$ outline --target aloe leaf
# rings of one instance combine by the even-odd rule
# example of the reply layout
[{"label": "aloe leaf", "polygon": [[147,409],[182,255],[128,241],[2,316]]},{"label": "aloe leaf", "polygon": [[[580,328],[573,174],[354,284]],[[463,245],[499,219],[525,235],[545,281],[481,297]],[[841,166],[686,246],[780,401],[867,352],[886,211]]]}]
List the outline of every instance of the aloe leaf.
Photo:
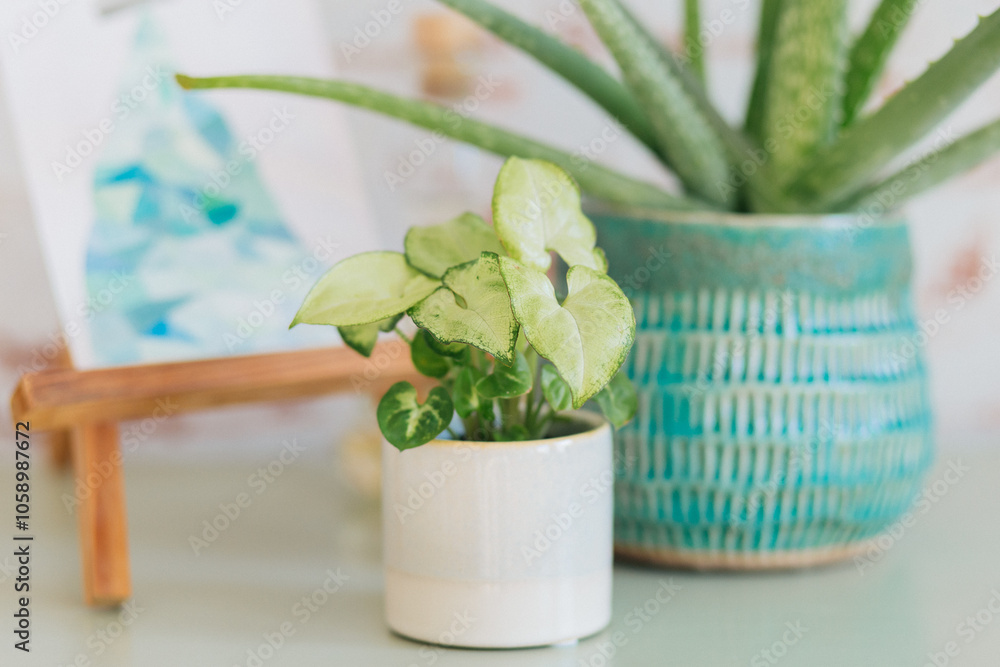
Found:
[{"label": "aloe leaf", "polygon": [[511,310],[509,296],[499,270],[498,255],[484,252],[480,259],[451,268],[445,273],[443,281],[446,287],[439,289],[411,309],[410,314],[416,324],[429,331],[440,341],[466,343],[486,352],[508,364],[513,363],[518,331],[518,325]]},{"label": "aloe leaf", "polygon": [[846,52],[847,30],[846,0],[783,0],[778,22],[768,80],[762,131],[762,142],[773,147],[767,171],[781,185],[794,180],[800,166],[834,138],[841,104],[840,85]]},{"label": "aloe leaf", "polygon": [[449,268],[478,259],[482,252],[503,254],[504,250],[492,227],[479,216],[473,213],[465,213],[442,224],[423,227],[413,227],[406,234],[404,244],[406,258],[410,265],[433,277],[440,278]]},{"label": "aloe leaf", "polygon": [[334,325],[339,327],[360,325],[378,322],[402,313],[429,295],[440,286],[440,282],[429,278],[409,265],[403,254],[397,252],[378,251],[358,254],[343,260],[330,269],[309,292],[290,326],[302,323]]},{"label": "aloe leaf", "polygon": [[704,203],[671,194],[652,184],[632,178],[593,162],[583,160],[564,151],[497,127],[465,117],[453,110],[439,105],[404,98],[350,82],[299,77],[243,75],[205,78],[194,78],[177,74],[177,82],[186,89],[249,88],[286,92],[329,99],[382,113],[500,155],[543,159],[558,164],[571,173],[588,195],[610,202],[627,205],[686,210],[704,209]]},{"label": "aloe leaf", "polygon": [[480,398],[486,399],[505,398],[514,398],[525,394],[531,390],[533,385],[531,369],[523,353],[517,352],[511,365],[500,363],[495,364],[493,372],[480,379],[476,385],[476,392]]},{"label": "aloe leaf", "polygon": [[527,340],[538,354],[552,363],[572,390],[574,408],[579,408],[609,382],[625,360],[635,336],[635,321],[631,305],[616,283],[605,274],[581,265],[571,267],[567,273],[568,295],[561,305],[558,301],[552,284],[544,273],[522,265],[510,258],[500,258],[500,268],[511,297],[512,308]]},{"label": "aloe leaf", "polygon": [[689,66],[692,72],[703,85],[706,80],[704,49],[700,41],[701,25],[700,0],[685,0],[684,11],[684,51],[689,61]]},{"label": "aloe leaf", "polygon": [[749,137],[759,142],[763,141],[763,128],[773,56],[776,49],[776,39],[778,20],[780,16],[783,0],[762,0],[756,48],[757,58],[757,66],[745,121],[745,131]]},{"label": "aloe leaf", "polygon": [[581,4],[591,23],[620,66],[628,86],[650,117],[659,143],[677,174],[688,189],[707,201],[724,206],[732,205],[734,199],[718,187],[727,180],[729,165],[723,145],[680,78],[661,58],[658,48],[636,24],[617,0],[581,0]]},{"label": "aloe leaf", "polygon": [[447,391],[441,387],[432,387],[424,404],[419,403],[416,388],[406,381],[394,384],[381,399],[377,408],[377,419],[381,431],[387,440],[401,451],[422,445],[434,439],[448,427],[454,412],[454,407]]},{"label": "aloe leaf", "polygon": [[1000,150],[1000,119],[960,138],[947,146],[932,152],[892,175],[860,192],[849,200],[835,206],[835,210],[866,210],[873,206],[887,210],[897,208],[908,199],[924,192],[949,179],[960,174],[997,155]]},{"label": "aloe leaf", "polygon": [[630,133],[655,152],[660,152],[649,118],[626,87],[579,51],[565,44],[555,37],[484,0],[438,0],[443,4],[463,14],[503,40],[531,56],[588,96],[628,129]]},{"label": "aloe leaf", "polygon": [[883,0],[874,12],[864,32],[860,35],[852,46],[848,61],[848,68],[845,77],[845,87],[841,125],[846,126],[851,125],[869,98],[883,70],[892,49],[916,8],[917,0]]},{"label": "aloe leaf", "polygon": [[572,395],[569,387],[559,374],[557,370],[550,364],[545,364],[541,370],[541,383],[543,395],[546,401],[553,410],[558,412],[569,409],[572,404]]},{"label": "aloe leaf", "polygon": [[607,267],[603,253],[595,248],[596,231],[590,220],[582,213],[580,192],[576,184],[567,173],[555,165],[544,161],[523,159],[512,157],[505,162],[497,178],[493,198],[493,213],[495,229],[508,254],[520,262],[541,271],[546,271],[551,263],[550,250],[558,253],[568,265],[584,265],[604,273]]},{"label": "aloe leaf", "polygon": [[620,428],[632,419],[638,408],[638,397],[635,387],[624,372],[618,372],[605,388],[594,396],[594,400],[599,406],[606,419],[616,428]]},{"label": "aloe leaf", "polygon": [[402,313],[378,322],[353,326],[346,326],[338,327],[338,332],[346,345],[365,357],[369,357],[374,349],[379,332],[386,332],[391,331],[402,317]]},{"label": "aloe leaf", "polygon": [[794,193],[813,210],[828,210],[830,206],[862,188],[883,168],[931,130],[953,111],[1000,67],[1000,9],[981,20],[975,29],[958,41],[948,53],[930,66],[920,77],[906,85],[875,112],[858,120],[833,144],[816,156],[804,169],[804,173],[793,185]]}]

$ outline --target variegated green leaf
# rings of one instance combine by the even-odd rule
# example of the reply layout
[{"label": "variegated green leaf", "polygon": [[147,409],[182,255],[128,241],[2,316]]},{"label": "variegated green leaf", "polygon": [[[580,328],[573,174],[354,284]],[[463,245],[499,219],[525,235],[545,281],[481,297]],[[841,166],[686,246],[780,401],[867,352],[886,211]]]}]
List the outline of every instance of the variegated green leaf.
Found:
[{"label": "variegated green leaf", "polygon": [[419,404],[417,392],[414,386],[408,382],[400,382],[393,385],[381,399],[377,409],[377,419],[380,429],[387,440],[401,451],[422,445],[434,439],[448,427],[454,412],[453,404],[446,390],[441,387],[434,387],[423,404]]},{"label": "variegated green leaf", "polygon": [[443,281],[446,287],[439,289],[412,309],[409,314],[417,325],[431,332],[439,341],[466,343],[486,352],[508,364],[513,363],[518,327],[511,310],[509,296],[499,270],[498,255],[486,252],[479,259],[449,269],[444,275]]},{"label": "variegated green leaf", "polygon": [[465,213],[455,218],[439,225],[411,228],[406,235],[404,244],[406,257],[411,266],[435,278],[440,278],[449,268],[478,259],[483,251],[503,255],[503,248],[492,227],[479,216],[472,213]]},{"label": "variegated green leaf", "polygon": [[569,409],[572,404],[572,395],[569,387],[559,374],[555,367],[549,364],[545,364],[541,370],[541,384],[544,398],[551,408],[556,411],[561,411]]},{"label": "variegated green leaf", "polygon": [[453,397],[455,409],[461,418],[466,419],[479,410],[484,399],[476,391],[477,382],[484,376],[479,370],[472,366],[464,366],[457,375],[453,387]]},{"label": "variegated green leaf", "polygon": [[409,265],[403,254],[395,252],[366,252],[343,260],[328,271],[310,291],[291,324],[324,324],[338,326],[354,326],[376,322],[398,315],[428,296],[439,286],[440,282],[429,278]]},{"label": "variegated green leaf", "polygon": [[512,398],[523,395],[531,390],[533,385],[531,369],[523,353],[517,352],[513,364],[507,365],[500,363],[495,364],[493,372],[480,379],[475,387],[479,396],[486,399],[505,398]]},{"label": "variegated green leaf", "polygon": [[624,372],[618,372],[608,385],[595,395],[594,399],[601,409],[606,419],[616,428],[620,428],[633,418],[638,408],[638,397],[635,387]]},{"label": "variegated green leaf", "polygon": [[347,346],[366,357],[370,356],[376,343],[379,332],[385,332],[392,331],[402,316],[401,312],[397,315],[378,322],[353,326],[346,326],[338,327],[338,331],[342,339]]},{"label": "variegated green leaf", "polygon": [[568,295],[562,304],[558,302],[552,284],[545,274],[507,258],[500,258],[500,269],[511,296],[511,305],[527,340],[539,355],[551,361],[572,391],[574,407],[580,407],[608,383],[624,361],[633,342],[635,333],[635,320],[631,305],[616,283],[606,275],[585,266],[572,266],[567,273]]},{"label": "variegated green leaf", "polygon": [[512,157],[505,162],[498,175],[493,198],[493,213],[496,232],[510,256],[524,264],[542,271],[547,270],[551,263],[550,251],[556,251],[568,265],[583,265],[599,271],[606,271],[606,261],[601,251],[595,249],[596,233],[593,223],[582,213],[579,187],[566,172],[554,164],[538,160],[528,160]]}]

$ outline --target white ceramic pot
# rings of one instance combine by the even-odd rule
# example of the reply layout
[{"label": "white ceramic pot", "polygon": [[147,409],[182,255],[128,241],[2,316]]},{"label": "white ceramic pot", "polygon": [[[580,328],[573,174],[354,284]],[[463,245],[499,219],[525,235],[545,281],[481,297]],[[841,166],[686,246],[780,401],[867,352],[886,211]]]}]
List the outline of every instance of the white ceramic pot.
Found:
[{"label": "white ceramic pot", "polygon": [[383,525],[387,623],[393,631],[410,638],[442,645],[484,648],[529,647],[567,642],[599,632],[609,623],[611,611],[613,504],[612,436],[610,427],[594,414],[577,413],[578,425],[567,434],[528,442],[485,443],[439,440],[402,452],[383,442]]}]

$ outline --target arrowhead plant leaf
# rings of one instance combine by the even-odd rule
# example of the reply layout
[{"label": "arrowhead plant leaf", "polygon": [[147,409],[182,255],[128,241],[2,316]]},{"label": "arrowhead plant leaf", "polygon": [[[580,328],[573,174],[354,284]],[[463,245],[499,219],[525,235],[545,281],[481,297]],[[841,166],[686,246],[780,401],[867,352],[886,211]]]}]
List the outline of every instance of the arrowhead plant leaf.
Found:
[{"label": "arrowhead plant leaf", "polygon": [[570,176],[556,165],[538,160],[527,160],[514,157],[507,160],[501,169],[495,187],[493,201],[493,213],[496,232],[509,256],[523,264],[541,271],[547,271],[551,263],[550,251],[556,251],[569,266],[582,265],[604,273],[607,267],[603,253],[595,248],[596,232],[592,223],[581,211],[580,189]]},{"label": "arrowhead plant leaf", "polygon": [[493,372],[479,380],[476,386],[476,390],[479,396],[486,399],[501,398],[513,398],[527,393],[533,386],[531,369],[523,353],[517,352],[513,365],[496,364]]},{"label": "arrowhead plant leaf", "polygon": [[506,364],[513,364],[518,331],[518,325],[511,310],[507,289],[499,270],[499,258],[495,253],[484,252],[479,259],[450,268],[444,275],[444,287],[437,290],[410,311],[411,316],[418,326],[428,330],[440,341],[466,343],[492,355]]},{"label": "arrowhead plant leaf", "polygon": [[402,316],[402,313],[378,322],[353,326],[342,326],[337,328],[342,339],[347,346],[366,357],[370,356],[376,343],[379,332],[388,332],[393,330]]},{"label": "arrowhead plant leaf", "polygon": [[624,372],[618,372],[607,386],[595,395],[594,399],[601,409],[606,419],[616,428],[620,428],[633,418],[638,408],[638,398],[635,387]]},{"label": "arrowhead plant leaf", "polygon": [[432,277],[439,278],[451,267],[478,259],[482,252],[491,252],[499,255],[504,254],[502,245],[491,227],[478,215],[471,213],[465,213],[442,224],[424,227],[414,227],[409,230],[404,241],[406,258],[410,265]]},{"label": "arrowhead plant leaf", "polygon": [[553,286],[544,273],[522,265],[509,258],[500,258],[500,269],[510,293],[512,308],[527,340],[539,355],[551,361],[571,389],[574,408],[579,408],[610,381],[626,358],[635,336],[635,319],[630,303],[616,283],[606,275],[585,266],[572,266],[567,273],[568,295],[562,304],[558,303]]},{"label": "arrowhead plant leaf", "polygon": [[419,404],[416,388],[406,381],[394,384],[381,399],[377,409],[377,418],[381,431],[388,441],[401,451],[422,445],[437,437],[449,426],[454,410],[452,401],[444,387],[434,387],[423,404]]},{"label": "arrowhead plant leaf", "polygon": [[426,376],[434,378],[440,378],[445,376],[452,367],[449,358],[440,354],[434,350],[430,342],[431,336],[427,331],[422,329],[417,331],[411,343],[411,359],[417,371]]},{"label": "arrowhead plant leaf", "polygon": [[354,326],[378,322],[402,313],[432,293],[441,284],[416,270],[407,263],[403,254],[396,252],[367,252],[342,260],[327,272],[310,291],[290,326],[302,323],[341,326]]},{"label": "arrowhead plant leaf", "polygon": [[479,395],[476,388],[478,381],[484,376],[479,370],[471,366],[465,366],[458,372],[453,388],[453,397],[455,409],[459,416],[464,419],[469,417],[478,411],[483,400]]},{"label": "arrowhead plant leaf", "polygon": [[558,411],[569,409],[572,404],[572,395],[569,387],[552,365],[546,364],[541,368],[541,379],[543,395],[550,406],[553,410]]}]

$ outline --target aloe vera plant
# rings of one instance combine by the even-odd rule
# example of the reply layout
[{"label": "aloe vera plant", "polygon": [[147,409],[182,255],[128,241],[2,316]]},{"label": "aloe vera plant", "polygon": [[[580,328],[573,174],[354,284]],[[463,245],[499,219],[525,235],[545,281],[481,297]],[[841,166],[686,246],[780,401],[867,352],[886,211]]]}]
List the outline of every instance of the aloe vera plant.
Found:
[{"label": "aloe vera plant", "polygon": [[[471,440],[521,440],[542,438],[566,409],[579,408],[592,399],[616,427],[630,420],[637,408],[636,392],[624,374],[618,374],[635,337],[635,319],[630,303],[618,285],[607,275],[604,254],[597,246],[594,226],[581,210],[580,190],[574,180],[556,164],[510,157],[499,172],[493,199],[493,227],[471,212],[437,225],[412,228],[405,237],[405,252],[367,252],[347,258],[328,271],[311,290],[291,324],[335,325],[348,345],[365,356],[372,354],[379,332],[396,331],[408,343],[416,370],[439,381],[422,403],[412,383],[398,382],[381,398],[376,414],[385,439],[402,450],[422,445],[449,429],[456,413],[463,423],[462,436]],[[549,277],[553,252],[566,263],[566,294],[560,299]],[[412,337],[398,326],[407,314],[419,328]]]},{"label": "aloe vera plant", "polygon": [[[1000,10],[986,17],[948,53],[877,109],[865,111],[873,90],[896,41],[919,4],[916,0],[881,0],[864,31],[852,39],[846,23],[848,0],[762,0],[755,76],[743,127],[730,127],[710,101],[705,88],[704,50],[698,41],[701,16],[700,0],[684,0],[684,53],[675,53],[657,42],[620,0],[579,0],[579,4],[620,67],[620,80],[559,39],[484,0],[440,0],[563,77],[620,122],[680,180],[684,192],[673,193],[512,131],[460,116],[434,104],[402,98],[353,83],[282,76],[177,77],[185,88],[259,88],[323,97],[370,109],[447,135],[500,155],[542,159],[558,164],[575,178],[586,195],[616,204],[671,209],[700,209],[748,212],[817,213],[896,208],[911,197],[972,167],[1000,151],[1000,133],[992,123],[943,148],[938,160],[915,176],[911,168],[895,175],[883,171],[951,113],[1000,67]],[[746,170],[747,159],[758,165]]]}]

